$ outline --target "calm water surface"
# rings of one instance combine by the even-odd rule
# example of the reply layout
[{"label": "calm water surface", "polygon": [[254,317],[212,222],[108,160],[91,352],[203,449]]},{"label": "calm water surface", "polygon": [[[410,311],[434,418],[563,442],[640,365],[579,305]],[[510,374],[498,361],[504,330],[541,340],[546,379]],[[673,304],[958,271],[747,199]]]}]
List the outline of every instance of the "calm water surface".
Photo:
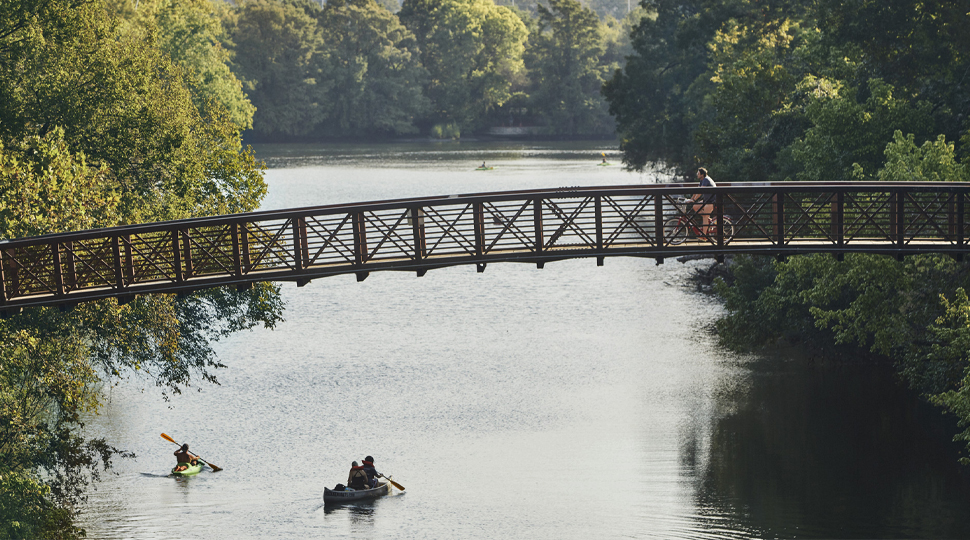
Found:
[{"label": "calm water surface", "polygon": [[[479,275],[472,266],[435,270],[420,278],[405,273],[377,272],[359,284],[352,275],[319,279],[302,288],[283,283],[286,321],[274,330],[256,329],[216,345],[224,363],[219,386],[206,386],[163,401],[158,390],[134,379],[111,389],[108,407],[88,426],[117,446],[137,452],[138,458],[121,462],[91,495],[84,514],[91,539],[376,538],[533,538],[970,537],[970,480],[955,463],[958,447],[949,441],[955,428],[894,383],[891,374],[874,366],[735,356],[717,348],[707,329],[721,308],[684,283],[697,264],[614,258],[597,268],[593,259],[550,263],[542,271],[525,264],[495,264]],[[269,163],[266,209],[417,196],[548,187],[651,183],[666,176],[625,172],[619,166],[597,167],[603,153],[618,163],[615,147],[601,143],[511,144],[428,144],[383,146],[262,146],[256,152]],[[322,488],[346,481],[350,461],[374,455],[378,469],[408,488],[373,503],[332,509],[322,506]],[[158,436],[164,431],[225,470],[181,480],[167,477],[175,447]],[[484,159],[495,171],[473,171]]]}]

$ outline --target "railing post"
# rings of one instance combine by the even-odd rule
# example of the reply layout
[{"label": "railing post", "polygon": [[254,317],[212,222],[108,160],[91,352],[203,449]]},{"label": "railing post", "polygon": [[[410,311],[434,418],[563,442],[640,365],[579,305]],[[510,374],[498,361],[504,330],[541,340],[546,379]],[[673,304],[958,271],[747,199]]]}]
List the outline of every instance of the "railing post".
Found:
[{"label": "railing post", "polygon": [[965,245],[964,215],[965,207],[965,196],[964,192],[960,191],[956,193],[956,214],[957,246],[961,248]]},{"label": "railing post", "polygon": [[291,220],[293,244],[293,254],[294,266],[297,271],[301,271],[304,269],[302,233],[304,232],[302,225],[302,219],[299,217],[295,217]]},{"label": "railing post", "polygon": [[251,257],[249,241],[248,225],[245,221],[239,225],[240,241],[240,246],[242,262],[242,271],[248,274],[252,269]]},{"label": "railing post", "polygon": [[67,257],[67,274],[65,277],[65,286],[67,290],[74,290],[77,286],[76,259],[72,240],[64,243]]},{"label": "railing post", "polygon": [[20,296],[19,283],[19,263],[12,253],[14,250],[5,251],[5,254],[10,262],[9,269],[9,276],[10,286],[7,298],[12,299]]},{"label": "railing post", "polygon": [[186,228],[182,233],[182,245],[184,253],[183,257],[184,265],[185,278],[188,279],[192,277],[194,272],[192,255],[190,229]]},{"label": "railing post", "polygon": [[894,241],[899,249],[904,246],[905,226],[904,219],[904,193],[901,191],[895,191],[894,196],[895,203],[893,206],[893,211],[895,227],[894,234],[895,238]]},{"label": "railing post", "polygon": [[52,260],[55,289],[55,294],[62,297],[65,293],[64,281],[62,271],[62,264],[60,254],[60,246],[56,241],[50,244]]},{"label": "railing post", "polygon": [[602,205],[601,196],[597,194],[594,198],[594,209],[596,236],[596,247],[597,251],[603,251],[603,226]]},{"label": "railing post", "polygon": [[473,205],[473,216],[475,243],[476,257],[483,257],[484,255],[485,244],[484,203],[480,202],[475,202]]},{"label": "railing post", "polygon": [[717,193],[715,196],[715,213],[717,233],[716,242],[717,240],[717,247],[720,249],[724,247],[723,205],[723,194]]},{"label": "railing post", "polygon": [[944,240],[948,241],[955,242],[956,234],[956,201],[957,193],[952,192],[948,195],[947,202],[947,234]]},{"label": "railing post", "polygon": [[426,257],[426,243],[424,223],[423,217],[425,212],[419,207],[412,207],[409,211],[411,215],[412,229],[412,235],[414,246],[414,253],[415,261],[419,262]]},{"label": "railing post", "polygon": [[230,226],[230,231],[232,242],[233,261],[235,277],[241,277],[242,273],[242,265],[240,248],[239,233],[240,228],[238,223],[232,223]]},{"label": "railing post", "polygon": [[663,208],[664,196],[660,194],[654,194],[654,216],[655,238],[655,246],[659,248],[665,246],[664,227],[664,212]]},{"label": "railing post", "polygon": [[776,192],[773,196],[773,210],[772,214],[773,220],[773,224],[776,246],[779,247],[783,247],[785,242],[784,200],[784,192]]},{"label": "railing post", "polygon": [[7,273],[5,269],[6,250],[0,250],[0,306],[5,305],[7,300],[7,288],[6,279]]},{"label": "railing post", "polygon": [[182,266],[182,252],[180,242],[180,231],[177,229],[173,229],[172,234],[173,271],[176,283],[182,283],[184,280],[184,276]]},{"label": "railing post", "polygon": [[125,276],[129,285],[134,283],[134,268],[131,244],[131,235],[125,235],[123,239],[124,241],[124,254]]},{"label": "railing post", "polygon": [[353,213],[353,222],[355,253],[355,264],[359,267],[366,263],[367,259],[367,245],[365,221],[363,213],[359,211]]},{"label": "railing post", "polygon": [[844,192],[838,191],[833,195],[832,199],[830,216],[831,222],[831,233],[835,241],[836,245],[840,249],[844,247]]},{"label": "railing post", "polygon": [[112,237],[112,249],[114,261],[114,271],[117,290],[123,290],[125,286],[123,275],[122,259],[120,249],[120,237],[116,235]]},{"label": "railing post", "polygon": [[537,198],[533,199],[534,215],[535,253],[538,255],[542,254],[544,245],[542,211],[542,199]]}]

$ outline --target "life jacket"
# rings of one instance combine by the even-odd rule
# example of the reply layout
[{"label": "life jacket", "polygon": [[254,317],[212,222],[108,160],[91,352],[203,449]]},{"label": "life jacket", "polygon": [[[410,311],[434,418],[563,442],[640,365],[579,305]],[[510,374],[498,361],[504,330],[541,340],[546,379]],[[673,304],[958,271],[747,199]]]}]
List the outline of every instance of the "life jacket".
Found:
[{"label": "life jacket", "polygon": [[366,489],[367,487],[368,478],[366,473],[360,465],[356,467],[352,467],[349,477],[348,482],[349,487],[356,489]]}]

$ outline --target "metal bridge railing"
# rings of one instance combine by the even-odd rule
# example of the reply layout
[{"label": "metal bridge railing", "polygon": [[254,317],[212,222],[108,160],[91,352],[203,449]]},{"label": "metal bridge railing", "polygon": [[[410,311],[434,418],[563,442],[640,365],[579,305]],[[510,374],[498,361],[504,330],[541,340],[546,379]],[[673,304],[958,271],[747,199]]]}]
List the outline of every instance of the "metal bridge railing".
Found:
[{"label": "metal bridge railing", "polygon": [[[58,234],[0,242],[0,310],[47,305],[63,305],[109,297],[127,300],[137,294],[187,291],[225,285],[245,287],[259,281],[296,281],[300,286],[315,278],[354,272],[360,280],[373,270],[407,270],[422,275],[431,268],[474,263],[481,272],[487,263],[511,261],[537,263],[577,257],[596,257],[599,265],[606,256],[669,257],[690,254],[760,253],[778,256],[822,252],[840,255],[856,251],[901,256],[935,251],[961,257],[967,250],[967,199],[970,183],[793,183],[747,184],[736,183],[701,189],[691,184],[619,186],[470,194],[315,207],[231,215]],[[713,233],[676,242],[671,234],[670,219],[697,220],[692,205],[677,204],[678,198],[695,193],[714,193]]]}]

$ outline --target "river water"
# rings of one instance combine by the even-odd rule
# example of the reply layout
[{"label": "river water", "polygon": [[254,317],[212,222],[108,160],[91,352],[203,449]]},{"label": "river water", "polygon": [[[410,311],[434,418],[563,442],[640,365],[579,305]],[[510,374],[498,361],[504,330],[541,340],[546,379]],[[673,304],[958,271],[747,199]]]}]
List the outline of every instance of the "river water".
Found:
[{"label": "river water", "polygon": [[[157,389],[135,378],[112,388],[103,414],[89,423],[90,430],[138,456],[121,462],[91,493],[82,515],[91,539],[380,538],[936,538],[970,537],[970,475],[956,464],[960,447],[950,441],[956,427],[899,385],[882,366],[795,359],[789,354],[741,357],[718,348],[709,328],[722,308],[687,282],[703,262],[655,264],[652,259],[612,258],[597,268],[593,258],[535,265],[495,264],[479,275],[473,266],[434,270],[424,276],[378,271],[359,284],[352,275],[319,279],[304,287],[282,284],[286,321],[273,330],[244,332],[216,345],[224,364],[219,386],[204,386],[163,401]],[[266,209],[429,195],[550,187],[652,183],[668,179],[660,172],[639,174],[597,165],[604,155],[618,163],[615,146],[607,143],[418,143],[382,146],[260,146],[256,153],[268,162]],[[333,508],[322,505],[322,489],[345,481],[350,462],[371,453],[379,470],[407,488],[373,503]],[[167,477],[175,447],[158,436],[163,431],[225,470],[184,479]],[[484,160],[494,171],[473,171]]]}]

